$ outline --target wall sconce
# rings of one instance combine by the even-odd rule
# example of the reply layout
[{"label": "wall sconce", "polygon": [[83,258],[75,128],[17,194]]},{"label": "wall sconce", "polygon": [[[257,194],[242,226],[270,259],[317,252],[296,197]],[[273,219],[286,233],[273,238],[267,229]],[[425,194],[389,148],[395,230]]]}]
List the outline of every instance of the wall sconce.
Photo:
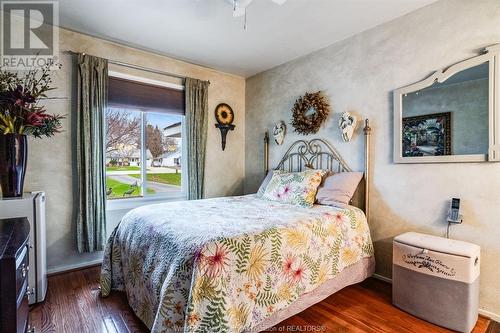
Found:
[{"label": "wall sconce", "polygon": [[234,113],[232,109],[229,105],[225,103],[220,103],[215,109],[215,116],[217,123],[215,126],[217,128],[221,131],[222,148],[223,152],[225,150],[227,134],[229,130],[234,130],[235,125],[233,125],[234,117]]}]

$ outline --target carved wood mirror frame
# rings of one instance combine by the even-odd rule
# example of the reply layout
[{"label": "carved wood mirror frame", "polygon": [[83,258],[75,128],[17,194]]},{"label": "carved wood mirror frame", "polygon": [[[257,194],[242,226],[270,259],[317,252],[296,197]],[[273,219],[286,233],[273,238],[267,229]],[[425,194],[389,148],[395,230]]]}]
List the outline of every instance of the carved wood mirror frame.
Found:
[{"label": "carved wood mirror frame", "polygon": [[[427,78],[419,82],[398,89],[394,91],[394,147],[393,155],[394,163],[439,163],[462,162],[496,162],[500,161],[500,43],[486,48],[482,54],[455,64],[445,69],[437,71]],[[462,71],[472,67],[480,65],[487,62],[489,65],[489,90],[488,113],[489,117],[488,154],[454,155],[403,157],[402,148],[402,143],[403,95],[417,91],[431,86],[435,83],[442,83],[452,76]]]}]

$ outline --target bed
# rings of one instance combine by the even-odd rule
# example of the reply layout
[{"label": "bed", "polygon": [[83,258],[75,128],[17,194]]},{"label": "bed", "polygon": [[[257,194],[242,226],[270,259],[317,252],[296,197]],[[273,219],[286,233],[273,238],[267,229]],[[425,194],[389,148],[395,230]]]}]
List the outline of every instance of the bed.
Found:
[{"label": "bed", "polygon": [[[374,270],[373,248],[365,211],[368,207],[366,178],[356,192],[352,205],[341,207],[317,205],[307,208],[265,200],[254,195],[166,203],[144,206],[130,211],[111,234],[105,252],[101,276],[101,294],[105,297],[113,290],[124,291],[132,309],[152,332],[257,332],[268,328],[318,302],[348,285],[360,282],[372,274]],[[339,172],[350,170],[335,150],[325,140],[295,141],[278,165],[278,169],[293,171],[306,167],[325,168]]]}]

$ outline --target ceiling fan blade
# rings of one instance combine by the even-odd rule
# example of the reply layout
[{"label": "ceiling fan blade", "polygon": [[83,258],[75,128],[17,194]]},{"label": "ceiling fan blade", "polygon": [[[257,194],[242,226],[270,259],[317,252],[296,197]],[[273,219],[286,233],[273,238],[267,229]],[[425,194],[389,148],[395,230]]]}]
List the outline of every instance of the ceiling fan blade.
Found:
[{"label": "ceiling fan blade", "polygon": [[283,5],[287,0],[272,0],[273,2],[279,5]]},{"label": "ceiling fan blade", "polygon": [[236,7],[235,9],[234,7],[233,13],[233,17],[240,17],[245,15],[246,9],[245,7]]},{"label": "ceiling fan blade", "polygon": [[254,0],[225,0],[228,2],[232,5],[233,9],[233,17],[240,17],[245,15],[246,9],[245,11],[246,7]]}]

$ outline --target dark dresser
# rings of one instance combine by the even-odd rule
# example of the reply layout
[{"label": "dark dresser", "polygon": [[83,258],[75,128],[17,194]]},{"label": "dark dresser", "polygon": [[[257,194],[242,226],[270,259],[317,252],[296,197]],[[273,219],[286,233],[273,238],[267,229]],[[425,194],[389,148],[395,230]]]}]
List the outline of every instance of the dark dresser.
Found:
[{"label": "dark dresser", "polygon": [[29,289],[28,282],[28,272],[29,268],[28,255],[28,242],[30,229],[28,220],[25,218],[17,218],[13,219],[0,219],[0,332],[5,333],[11,333],[34,332],[29,323],[29,307],[27,294]]}]

